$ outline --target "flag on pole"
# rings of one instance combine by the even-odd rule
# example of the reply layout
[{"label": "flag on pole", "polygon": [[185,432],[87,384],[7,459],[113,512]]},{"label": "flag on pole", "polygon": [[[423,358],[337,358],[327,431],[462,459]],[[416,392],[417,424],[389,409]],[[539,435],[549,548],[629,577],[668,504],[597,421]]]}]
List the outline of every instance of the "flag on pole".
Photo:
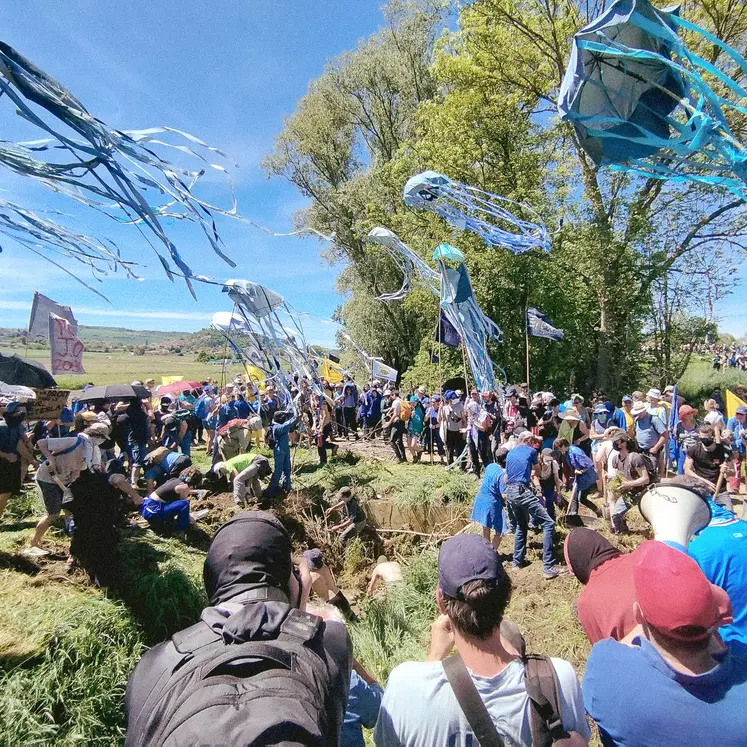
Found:
[{"label": "flag on pole", "polygon": [[461,340],[459,333],[456,329],[441,310],[439,323],[434,334],[434,341],[444,344],[451,347],[459,347]]},{"label": "flag on pole", "polygon": [[329,359],[323,359],[320,363],[318,370],[320,376],[326,379],[329,384],[335,385],[343,380],[343,370]]},{"label": "flag on pole", "polygon": [[384,364],[377,360],[373,360],[373,374],[375,378],[380,378],[392,382],[396,382],[399,374],[398,371]]},{"label": "flag on pole", "polygon": [[680,421],[678,404],[678,390],[676,384],[673,389],[671,401],[672,403],[669,414],[668,424],[669,436],[668,448],[669,452],[669,458],[668,469],[673,467],[673,471],[677,471],[681,447],[676,437],[676,430],[677,426]]},{"label": "flag on pole", "polygon": [[564,334],[563,330],[553,327],[549,322],[544,314],[537,309],[529,307],[526,312],[527,329],[529,334],[533,336],[545,338],[555,341],[559,341],[564,339]]},{"label": "flag on pole", "polygon": [[77,329],[68,320],[53,313],[48,313],[48,334],[51,352],[51,367],[53,375],[62,373],[75,374],[85,374],[82,364],[82,357],[84,350],[84,346],[77,337]]},{"label": "flag on pole", "polygon": [[747,403],[728,389],[726,391],[726,402],[727,420],[733,418],[736,414],[737,407],[743,406],[747,406]]},{"label": "flag on pole", "polygon": [[38,292],[35,292],[32,304],[29,323],[28,332],[28,337],[48,339],[49,333],[49,315],[53,314],[68,321],[72,328],[75,335],[77,335],[78,325],[70,306],[62,305]]}]

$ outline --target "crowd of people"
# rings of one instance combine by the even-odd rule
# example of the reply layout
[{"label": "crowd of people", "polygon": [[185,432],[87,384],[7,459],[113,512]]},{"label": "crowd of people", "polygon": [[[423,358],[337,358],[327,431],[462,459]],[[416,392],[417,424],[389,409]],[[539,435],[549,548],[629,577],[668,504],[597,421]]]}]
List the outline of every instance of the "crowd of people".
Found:
[{"label": "crowd of people", "polygon": [[[0,513],[12,495],[19,493],[31,467],[45,511],[24,552],[41,556],[44,533],[65,511],[72,536],[70,554],[103,587],[115,580],[118,523],[133,507],[155,532],[182,532],[202,517],[189,506],[201,485],[215,491],[230,485],[234,502],[245,509],[291,488],[293,447],[316,448],[321,466],[344,440],[379,439],[390,444],[396,461],[439,463],[481,477],[471,516],[483,534],[461,533],[442,542],[438,560],[437,608],[427,660],[399,664],[382,687],[357,661],[346,627],[359,619],[317,546],[293,551],[289,532],[273,514],[253,509],[236,514],[215,533],[205,561],[204,578],[209,604],[198,622],[146,653],[130,678],[126,697],[127,745],[207,743],[363,745],[362,727],[374,728],[374,742],[380,746],[449,744],[584,745],[591,738],[588,717],[596,722],[604,745],[744,745],[747,731],[747,523],[733,513],[743,485],[747,421],[747,405],[728,418],[718,389],[697,408],[679,397],[673,387],[632,392],[616,404],[604,396],[562,398],[517,384],[500,393],[414,388],[407,394],[374,380],[359,386],[349,375],[336,386],[297,378],[291,392],[262,391],[240,378],[221,386],[212,381],[159,397],[152,381],[132,383],[149,394],[111,401],[76,401],[55,419],[28,424],[23,402],[0,402]],[[497,550],[502,536],[513,533],[513,568],[525,567],[530,526],[542,533],[542,563],[545,580],[572,573],[583,587],[576,604],[580,624],[592,647],[582,683],[569,661],[528,653],[522,635],[504,613],[515,591]],[[711,523],[685,543],[650,540],[623,554],[599,532],[583,526],[582,505],[614,535],[628,532],[626,515],[653,485],[686,490],[708,504]],[[350,486],[329,497],[326,511],[343,547],[367,525],[365,509]],[[366,592],[386,596],[407,577],[398,563],[380,557]],[[555,526],[561,519],[570,530],[563,544],[564,564],[555,555]],[[192,465],[193,447],[206,448],[210,469],[201,472]],[[256,449],[260,444],[272,449],[272,460]]]}]

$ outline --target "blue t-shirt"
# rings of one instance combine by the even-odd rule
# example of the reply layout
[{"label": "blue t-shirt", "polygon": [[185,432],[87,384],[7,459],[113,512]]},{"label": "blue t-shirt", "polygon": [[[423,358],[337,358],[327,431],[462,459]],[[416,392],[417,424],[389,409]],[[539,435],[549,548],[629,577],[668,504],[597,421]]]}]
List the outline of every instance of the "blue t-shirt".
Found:
[{"label": "blue t-shirt", "polygon": [[731,625],[720,627],[719,632],[725,641],[737,639],[747,644],[747,521],[740,520],[730,524],[708,526],[691,541],[688,547],[688,552],[696,561],[710,582],[722,588],[727,592],[732,603],[734,621]]},{"label": "blue t-shirt", "polygon": [[588,713],[598,723],[604,747],[679,747],[694,746],[744,747],[747,741],[747,660],[727,651],[714,669],[702,675],[687,675],[671,668],[647,639],[635,637],[631,647],[607,638],[595,644],[587,661],[582,687],[584,704]]},{"label": "blue t-shirt", "polygon": [[245,399],[241,398],[235,402],[236,410],[238,417],[242,419],[247,419],[252,412],[250,405]]},{"label": "blue t-shirt", "polygon": [[377,719],[383,693],[381,686],[377,684],[369,685],[355,671],[351,669],[349,694],[341,734],[341,747],[364,747],[362,727],[373,728]]},{"label": "blue t-shirt", "polygon": [[172,451],[165,455],[160,465],[164,471],[168,474],[172,469],[177,460],[183,455],[178,452]]},{"label": "blue t-shirt", "polygon": [[738,421],[736,417],[731,417],[726,424],[727,429],[732,431],[733,435],[733,440],[736,444],[737,449],[741,455],[745,455],[745,443],[740,434],[740,430],[747,430],[747,421],[743,424]]},{"label": "blue t-shirt", "polygon": [[531,480],[532,466],[538,463],[538,453],[535,448],[527,444],[520,444],[509,451],[506,460],[506,474],[508,483],[520,483],[528,486]]},{"label": "blue t-shirt", "polygon": [[666,430],[666,426],[658,416],[647,413],[641,417],[637,418],[635,424],[635,437],[639,447],[643,450],[647,450],[653,447],[660,437]]},{"label": "blue t-shirt", "polygon": [[0,420],[0,451],[6,453],[17,454],[17,445],[22,438],[25,431],[23,424],[11,427],[6,424],[4,420]]}]

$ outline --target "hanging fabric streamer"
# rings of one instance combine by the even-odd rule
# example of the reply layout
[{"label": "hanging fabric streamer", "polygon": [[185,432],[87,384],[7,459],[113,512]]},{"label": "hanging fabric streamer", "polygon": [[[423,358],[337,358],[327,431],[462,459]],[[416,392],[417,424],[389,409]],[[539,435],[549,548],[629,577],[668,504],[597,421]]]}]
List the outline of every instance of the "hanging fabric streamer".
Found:
[{"label": "hanging fabric streamer", "polygon": [[[678,8],[658,11],[648,0],[618,0],[575,35],[569,63],[561,88],[558,107],[561,116],[572,123],[583,148],[596,163],[651,178],[722,186],[746,200],[747,153],[729,125],[727,115],[746,115],[747,88],[741,83],[747,73],[747,62],[744,57],[712,34],[680,17]],[[720,53],[719,67],[688,49],[678,34],[680,28],[698,35]],[[727,63],[733,68],[734,78],[722,71]],[[715,82],[716,91],[706,79]]]},{"label": "hanging fabric streamer", "polygon": [[[433,171],[426,171],[411,177],[404,187],[403,200],[407,205],[422,208],[438,214],[459,230],[469,230],[479,235],[488,246],[501,246],[517,254],[536,248],[550,251],[550,238],[542,219],[530,207],[509,199],[454,181],[443,175]],[[530,216],[533,220],[525,220],[514,214],[511,210]]]},{"label": "hanging fabric streamer", "polygon": [[[414,281],[422,282],[440,301],[441,311],[449,325],[464,342],[474,378],[481,390],[492,391],[496,389],[494,365],[487,353],[487,341],[490,337],[500,343],[503,334],[498,326],[482,312],[475,298],[462,253],[456,248],[446,244],[439,245],[433,254],[433,260],[438,262],[441,272],[437,273],[415,252],[388,229],[377,227],[368,234],[368,241],[385,247],[406,274],[402,288],[409,289]],[[401,288],[398,293],[382,296],[379,300],[399,299],[405,295]],[[446,262],[457,264],[457,269],[450,268]]]},{"label": "hanging fabric streamer", "polygon": [[[285,396],[285,406],[292,405],[291,389],[294,383],[291,378],[294,374],[306,377],[318,395],[322,393],[317,371],[310,358],[302,326],[297,315],[279,294],[259,284],[247,280],[231,279],[224,284],[223,290],[235,304],[236,314],[244,321],[240,328],[242,336],[249,336],[252,344],[243,346],[241,337],[232,335],[234,325],[230,321],[227,336],[243,358],[247,358],[247,350],[256,355],[251,361],[273,378]],[[279,313],[282,313],[291,327],[284,326]],[[260,360],[255,357],[258,352]]]}]

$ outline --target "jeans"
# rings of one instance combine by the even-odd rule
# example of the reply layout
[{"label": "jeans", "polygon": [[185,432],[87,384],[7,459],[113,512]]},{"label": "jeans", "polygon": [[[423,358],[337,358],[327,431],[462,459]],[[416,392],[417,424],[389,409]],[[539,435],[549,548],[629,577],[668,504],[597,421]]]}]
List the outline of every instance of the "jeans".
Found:
[{"label": "jeans", "polygon": [[542,494],[545,502],[545,507],[548,514],[553,521],[555,521],[555,504],[554,502],[556,486],[553,477],[546,481],[541,481]]},{"label": "jeans", "polygon": [[442,457],[445,455],[444,445],[438,428],[431,428],[426,425],[423,436],[423,442],[424,450],[430,453],[436,453]]},{"label": "jeans", "polygon": [[507,485],[504,496],[514,515],[517,523],[514,542],[513,565],[517,567],[523,564],[526,553],[528,524],[531,517],[535,525],[541,526],[543,535],[543,568],[546,574],[551,572],[555,564],[553,548],[553,533],[554,523],[538,497],[527,485],[514,483]]},{"label": "jeans", "polygon": [[291,457],[289,449],[280,450],[274,449],[274,469],[270,483],[267,490],[268,495],[272,496],[276,493],[282,479],[283,489],[286,493],[291,491]]},{"label": "jeans", "polygon": [[391,445],[395,453],[396,458],[400,462],[406,461],[405,452],[403,442],[403,436],[405,429],[405,423],[399,420],[393,423],[391,427],[389,439]]}]

